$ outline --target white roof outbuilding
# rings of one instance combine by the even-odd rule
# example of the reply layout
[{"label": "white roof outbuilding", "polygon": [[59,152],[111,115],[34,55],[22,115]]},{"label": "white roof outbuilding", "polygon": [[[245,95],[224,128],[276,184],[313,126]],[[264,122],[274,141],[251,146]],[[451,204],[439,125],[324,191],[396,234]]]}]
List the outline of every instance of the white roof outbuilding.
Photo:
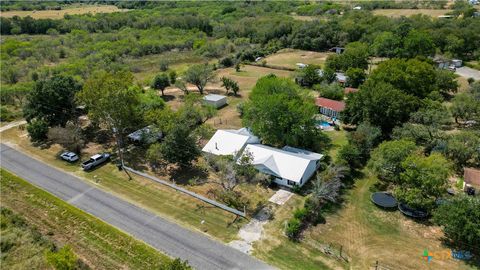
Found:
[{"label": "white roof outbuilding", "polygon": [[204,103],[207,104],[214,106],[215,108],[219,108],[226,105],[227,103],[227,97],[222,95],[213,94],[209,94],[203,97],[203,99]]},{"label": "white roof outbuilding", "polygon": [[242,128],[237,130],[217,130],[216,132],[202,150],[202,151],[216,155],[230,155],[234,156],[242,152],[242,151],[247,144],[251,144],[260,143],[259,138],[255,136],[246,128]]},{"label": "white roof outbuilding", "polygon": [[320,159],[322,159],[323,155],[305,150],[287,146],[281,149],[271,147],[259,144],[248,144],[245,148],[243,155],[247,153],[251,154],[253,158],[252,163],[256,168],[262,172],[276,177],[275,182],[279,184],[292,187],[295,186],[303,186],[312,176],[318,168]]}]

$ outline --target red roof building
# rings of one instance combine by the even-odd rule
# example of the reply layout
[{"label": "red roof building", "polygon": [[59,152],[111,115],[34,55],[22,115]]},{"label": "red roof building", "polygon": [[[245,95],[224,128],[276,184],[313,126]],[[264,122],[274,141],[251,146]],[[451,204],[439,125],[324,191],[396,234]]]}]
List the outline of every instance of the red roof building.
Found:
[{"label": "red roof building", "polygon": [[315,100],[316,105],[320,108],[320,113],[327,116],[332,117],[338,118],[340,117],[340,113],[345,109],[345,103],[342,101],[338,101],[330,99],[319,97]]}]

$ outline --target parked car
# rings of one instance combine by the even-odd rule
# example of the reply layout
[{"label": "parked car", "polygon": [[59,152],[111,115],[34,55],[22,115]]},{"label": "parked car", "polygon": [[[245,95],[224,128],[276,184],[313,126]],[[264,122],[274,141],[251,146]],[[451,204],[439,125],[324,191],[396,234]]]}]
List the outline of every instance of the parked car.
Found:
[{"label": "parked car", "polygon": [[65,160],[69,162],[74,162],[78,160],[79,160],[79,159],[78,155],[72,152],[65,152],[60,155],[60,157],[64,160]]},{"label": "parked car", "polygon": [[84,170],[86,171],[92,169],[97,166],[109,160],[110,156],[111,155],[107,153],[103,153],[101,154],[97,154],[93,156],[88,160],[82,163],[81,165],[83,169]]}]

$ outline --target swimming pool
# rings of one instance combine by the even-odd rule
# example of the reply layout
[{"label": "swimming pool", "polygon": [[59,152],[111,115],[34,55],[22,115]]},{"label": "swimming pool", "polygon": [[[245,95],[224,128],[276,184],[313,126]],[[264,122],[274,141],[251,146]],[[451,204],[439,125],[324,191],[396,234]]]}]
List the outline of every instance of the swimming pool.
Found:
[{"label": "swimming pool", "polygon": [[328,127],[330,127],[330,124],[328,122],[321,120],[319,121],[317,121],[317,126]]}]

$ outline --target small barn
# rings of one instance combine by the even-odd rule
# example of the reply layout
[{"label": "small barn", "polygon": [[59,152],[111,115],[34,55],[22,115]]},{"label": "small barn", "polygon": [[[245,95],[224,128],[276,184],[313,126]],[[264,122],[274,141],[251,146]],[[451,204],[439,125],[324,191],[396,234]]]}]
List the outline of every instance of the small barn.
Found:
[{"label": "small barn", "polygon": [[316,98],[315,102],[318,107],[319,107],[319,111],[320,113],[329,117],[340,119],[341,113],[345,108],[345,103],[342,101],[338,101],[330,99],[319,97],[320,98]]},{"label": "small barn", "polygon": [[214,108],[219,108],[227,105],[227,97],[222,95],[212,94],[210,94],[203,97],[203,99],[204,103],[216,107]]}]

